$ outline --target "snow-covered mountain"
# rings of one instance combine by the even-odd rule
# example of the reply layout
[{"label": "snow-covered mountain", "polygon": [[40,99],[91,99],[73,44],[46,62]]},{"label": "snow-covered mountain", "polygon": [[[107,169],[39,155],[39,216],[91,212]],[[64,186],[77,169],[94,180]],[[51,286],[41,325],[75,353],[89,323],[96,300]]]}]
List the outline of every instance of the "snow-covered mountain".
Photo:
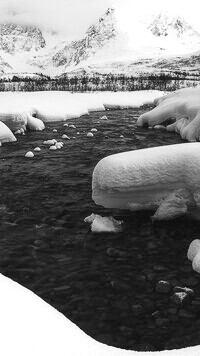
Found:
[{"label": "snow-covered mountain", "polygon": [[200,48],[200,34],[188,23],[180,17],[174,17],[166,13],[159,13],[152,18],[148,22],[133,20],[135,27],[128,32],[118,26],[118,20],[114,9],[108,9],[104,15],[98,20],[96,24],[91,25],[83,37],[75,41],[58,41],[55,46],[55,34],[48,33],[48,39],[46,38],[47,34],[43,33],[37,27],[11,24],[0,24],[0,70],[2,73],[13,72],[39,72],[54,75],[75,71],[96,72],[104,73],[111,72],[115,73],[134,74],[140,72],[156,71],[156,64],[165,61],[165,66],[167,66],[167,61],[171,65],[172,58],[178,63],[177,58],[183,58],[190,53],[197,52]]}]

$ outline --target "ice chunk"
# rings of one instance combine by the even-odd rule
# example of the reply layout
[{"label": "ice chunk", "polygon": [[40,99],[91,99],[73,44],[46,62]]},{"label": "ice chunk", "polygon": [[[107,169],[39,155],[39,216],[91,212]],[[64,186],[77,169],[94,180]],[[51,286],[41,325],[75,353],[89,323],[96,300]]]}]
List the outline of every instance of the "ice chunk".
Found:
[{"label": "ice chunk", "polygon": [[122,230],[121,223],[122,225],[122,221],[118,221],[112,217],[103,217],[97,214],[93,214],[92,212],[92,214],[84,219],[84,221],[91,224],[91,231],[94,232],[98,233],[105,232],[112,232],[116,233],[121,231]]},{"label": "ice chunk", "polygon": [[157,210],[153,218],[156,219],[169,219],[187,213],[196,218],[200,218],[200,212],[198,198],[200,191],[200,143],[184,143],[182,144],[150,148],[111,155],[101,160],[96,166],[93,173],[92,186],[92,197],[96,204],[102,205],[108,208],[116,208],[136,210],[145,210],[143,209]]},{"label": "ice chunk", "polygon": [[40,147],[35,147],[34,150],[36,152],[40,152],[41,151]]},{"label": "ice chunk", "polygon": [[12,142],[16,141],[16,138],[15,137],[9,128],[4,123],[0,121],[0,142],[1,144],[5,142]]},{"label": "ice chunk", "polygon": [[174,122],[166,127],[167,131],[174,131],[180,134],[182,138],[192,142],[193,141],[200,141],[200,88],[199,86],[194,88],[187,88],[179,90],[173,93],[167,95],[161,98],[156,101],[157,107],[150,111],[140,116],[137,122],[138,126],[142,126],[146,125],[153,126],[157,127],[157,126],[170,120]]}]

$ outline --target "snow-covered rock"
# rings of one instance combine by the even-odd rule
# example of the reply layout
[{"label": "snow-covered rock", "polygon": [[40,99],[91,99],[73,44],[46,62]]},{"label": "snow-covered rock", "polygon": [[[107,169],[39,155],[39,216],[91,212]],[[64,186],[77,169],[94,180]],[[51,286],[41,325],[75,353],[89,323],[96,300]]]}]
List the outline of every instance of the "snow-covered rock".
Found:
[{"label": "snow-covered rock", "polygon": [[30,115],[28,115],[27,118],[27,128],[30,130],[37,131],[41,131],[45,129],[45,125],[44,124],[41,120],[34,117]]},{"label": "snow-covered rock", "polygon": [[192,262],[192,266],[193,270],[199,273],[200,273],[200,241],[199,239],[195,239],[190,243],[187,254],[188,259]]},{"label": "snow-covered rock", "polygon": [[174,131],[180,134],[181,137],[189,141],[199,141],[200,139],[200,86],[193,88],[187,88],[179,90],[173,93],[166,95],[154,102],[158,104],[154,109],[140,116],[137,122],[138,126],[142,126],[147,125],[152,126],[156,126],[165,122],[170,120],[173,122],[166,126],[167,131]]},{"label": "snow-covered rock", "polygon": [[102,205],[108,208],[115,208],[135,210],[142,210],[147,209],[156,211],[152,219],[170,219],[185,214],[189,214],[195,218],[200,218],[200,143],[185,143],[183,144],[173,145],[143,149],[111,155],[101,160],[96,166],[93,173],[92,186],[92,197],[96,204]]},{"label": "snow-covered rock", "polygon": [[116,233],[122,231],[122,226],[121,228],[122,221],[118,221],[112,217],[103,217],[97,214],[92,213],[92,214],[84,219],[84,221],[91,224],[91,231],[94,232],[98,233],[105,232],[112,232]]},{"label": "snow-covered rock", "polygon": [[88,132],[87,135],[87,137],[94,137],[93,133],[92,132]]},{"label": "snow-covered rock", "polygon": [[32,151],[28,151],[25,155],[26,158],[33,158],[34,156],[33,152]]},{"label": "snow-covered rock", "polygon": [[5,142],[12,142],[16,141],[16,138],[11,131],[4,123],[0,121],[0,145]]}]

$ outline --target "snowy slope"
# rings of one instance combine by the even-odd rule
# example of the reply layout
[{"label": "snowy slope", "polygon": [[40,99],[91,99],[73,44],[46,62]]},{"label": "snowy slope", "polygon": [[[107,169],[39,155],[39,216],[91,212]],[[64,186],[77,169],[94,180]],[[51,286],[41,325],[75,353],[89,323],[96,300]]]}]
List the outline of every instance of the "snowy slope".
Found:
[{"label": "snowy slope", "polygon": [[117,73],[132,74],[140,72],[155,72],[156,67],[161,68],[159,63],[165,61],[166,68],[174,63],[176,69],[181,62],[177,62],[177,56],[181,59],[190,53],[197,52],[200,48],[200,34],[196,31],[182,18],[164,13],[159,13],[149,20],[145,22],[133,18],[133,28],[126,29],[120,26],[120,22],[114,9],[108,9],[104,15],[94,24],[90,26],[83,37],[78,40],[69,42],[60,38],[57,34],[49,32],[44,34],[37,27],[11,24],[0,24],[0,57],[0,70],[5,73],[10,72],[41,72],[45,74],[55,75],[65,73],[69,71],[82,70],[88,73],[94,72],[105,73]]}]

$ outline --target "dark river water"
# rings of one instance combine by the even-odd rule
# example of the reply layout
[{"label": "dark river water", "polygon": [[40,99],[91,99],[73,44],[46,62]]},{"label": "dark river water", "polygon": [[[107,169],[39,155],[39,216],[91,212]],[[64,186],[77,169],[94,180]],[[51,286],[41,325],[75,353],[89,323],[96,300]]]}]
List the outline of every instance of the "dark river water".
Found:
[{"label": "dark river water", "polygon": [[[64,127],[62,122],[47,124],[43,132],[30,132],[23,136],[19,136],[16,143],[5,144],[1,147],[0,186],[0,272],[33,291],[75,323],[88,334],[101,342],[118,347],[136,350],[159,350],[177,348],[200,344],[200,275],[192,271],[191,264],[187,259],[187,249],[192,240],[199,237],[200,223],[183,218],[168,222],[151,223],[150,213],[109,210],[95,205],[91,198],[91,183],[93,169],[100,159],[110,154],[150,147],[183,142],[177,134],[136,127],[136,118],[147,109],[133,110],[107,111],[108,121],[98,120],[105,112],[94,113],[69,122],[76,125],[76,129]],[[110,215],[124,221],[122,233],[117,234],[93,234],[83,219],[93,212],[105,216]],[[194,295],[179,305],[173,301],[174,288],[178,286],[192,288]],[[66,140],[63,149],[51,152],[42,141],[53,138],[60,139],[65,132],[72,139]],[[24,158],[25,153],[40,145],[41,151],[32,159]],[[168,281],[169,290],[159,291],[157,286],[161,280]],[[86,133],[92,128],[98,129],[93,138],[87,138]],[[52,132],[56,127],[57,133]]]}]

